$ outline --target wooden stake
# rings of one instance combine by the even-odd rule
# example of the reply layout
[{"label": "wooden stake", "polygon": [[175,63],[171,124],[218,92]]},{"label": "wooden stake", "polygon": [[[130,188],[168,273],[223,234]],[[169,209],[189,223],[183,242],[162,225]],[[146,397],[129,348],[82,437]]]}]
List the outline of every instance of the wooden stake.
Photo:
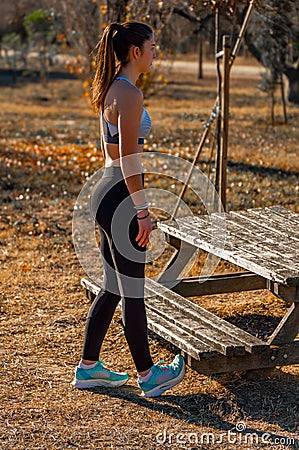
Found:
[{"label": "wooden stake", "polygon": [[[220,23],[219,8],[216,8],[215,19],[215,55],[216,59],[217,79],[217,96],[219,107],[219,111],[221,114],[222,104],[221,106],[222,97],[221,92],[222,86],[221,63],[222,53],[221,48],[219,45],[219,37]],[[219,192],[220,166],[220,150],[221,128],[221,118],[220,113],[217,118],[216,126],[216,130],[217,148],[215,162],[215,188],[218,194]]]},{"label": "wooden stake", "polygon": [[237,56],[239,49],[240,46],[246,30],[249,20],[251,14],[254,6],[255,0],[250,0],[249,6],[247,11],[241,28],[238,37],[234,48],[232,52],[231,57],[230,65],[232,65],[236,56]]},{"label": "wooden stake", "polygon": [[208,124],[208,125],[205,129],[200,141],[197,151],[197,152],[194,158],[191,166],[186,179],[184,182],[184,184],[174,210],[171,217],[172,221],[175,217],[179,208],[181,201],[186,191],[193,172],[193,170],[203,147],[207,138],[210,128],[211,124]]},{"label": "wooden stake", "polygon": [[230,37],[226,35],[223,38],[223,66],[222,89],[222,99],[221,103],[222,107],[221,116],[221,141],[220,145],[219,188],[219,193],[222,204],[225,212],[226,210],[226,203],[227,165],[228,132],[229,122],[229,96],[230,64]]}]

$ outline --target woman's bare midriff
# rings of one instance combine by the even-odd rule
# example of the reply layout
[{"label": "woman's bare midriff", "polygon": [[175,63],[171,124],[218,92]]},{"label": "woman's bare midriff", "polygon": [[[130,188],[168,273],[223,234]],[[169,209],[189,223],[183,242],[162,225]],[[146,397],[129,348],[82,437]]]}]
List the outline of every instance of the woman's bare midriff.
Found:
[{"label": "woman's bare midriff", "polygon": [[[104,146],[105,163],[105,167],[115,166],[116,167],[120,167],[120,163],[119,146],[118,144],[109,144],[105,143]],[[143,150],[143,145],[137,145],[138,149],[141,154]]]}]

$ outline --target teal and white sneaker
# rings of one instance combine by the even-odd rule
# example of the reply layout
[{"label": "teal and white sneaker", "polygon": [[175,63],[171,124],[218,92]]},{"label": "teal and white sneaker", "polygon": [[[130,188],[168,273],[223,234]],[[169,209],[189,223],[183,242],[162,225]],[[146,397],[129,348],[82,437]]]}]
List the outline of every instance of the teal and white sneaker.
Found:
[{"label": "teal and white sneaker", "polygon": [[176,355],[172,363],[168,365],[160,365],[156,364],[151,367],[152,374],[149,380],[145,382],[139,379],[138,380],[138,384],[142,391],[142,395],[146,397],[156,397],[160,395],[165,391],[173,387],[179,383],[183,379],[185,372],[185,361],[181,355]]},{"label": "teal and white sneaker", "polygon": [[120,386],[124,384],[128,381],[129,375],[124,372],[114,372],[106,368],[101,360],[99,360],[95,367],[90,369],[84,369],[78,366],[76,367],[75,372],[75,378],[71,384],[76,387],[80,389],[84,389],[91,388],[99,386],[111,387],[115,387]]}]

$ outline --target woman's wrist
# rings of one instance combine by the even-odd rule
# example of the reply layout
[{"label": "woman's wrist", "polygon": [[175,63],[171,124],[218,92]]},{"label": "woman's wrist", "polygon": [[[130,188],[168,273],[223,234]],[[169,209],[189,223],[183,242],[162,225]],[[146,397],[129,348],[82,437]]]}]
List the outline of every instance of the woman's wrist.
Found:
[{"label": "woman's wrist", "polygon": [[150,214],[148,210],[144,210],[143,213],[143,215],[139,214],[141,215],[137,215],[137,220],[141,220],[145,219],[150,216]]},{"label": "woman's wrist", "polygon": [[137,212],[137,217],[139,218],[145,216],[147,214],[149,214],[148,208],[143,208],[145,209],[139,210]]}]

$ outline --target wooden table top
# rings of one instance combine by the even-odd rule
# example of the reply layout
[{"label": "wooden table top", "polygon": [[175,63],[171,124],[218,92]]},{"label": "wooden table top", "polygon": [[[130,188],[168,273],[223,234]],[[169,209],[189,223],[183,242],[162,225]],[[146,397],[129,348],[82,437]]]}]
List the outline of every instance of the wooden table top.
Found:
[{"label": "wooden table top", "polygon": [[166,233],[235,264],[243,268],[275,282],[290,286],[299,286],[299,215],[280,206],[273,206],[264,208],[256,208],[243,211],[236,211],[220,214],[214,213],[210,215],[198,216],[188,216],[169,221],[159,222],[158,227]]}]

